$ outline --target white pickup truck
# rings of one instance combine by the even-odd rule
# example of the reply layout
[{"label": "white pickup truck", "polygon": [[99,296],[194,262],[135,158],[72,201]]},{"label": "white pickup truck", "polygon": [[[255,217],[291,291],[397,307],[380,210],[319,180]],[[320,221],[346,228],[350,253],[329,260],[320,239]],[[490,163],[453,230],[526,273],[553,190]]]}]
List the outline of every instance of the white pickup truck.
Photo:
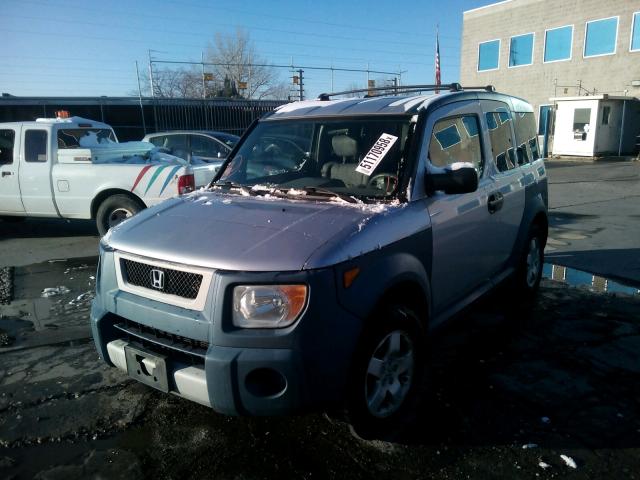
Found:
[{"label": "white pickup truck", "polygon": [[144,208],[176,195],[190,192],[195,188],[193,170],[180,159],[160,151],[152,144],[145,142],[118,143],[114,132],[109,125],[77,117],[61,118],[42,118],[31,122],[0,123],[0,217],[9,221],[27,217],[57,217],[73,219],[95,219],[99,233],[103,235],[113,226]]}]

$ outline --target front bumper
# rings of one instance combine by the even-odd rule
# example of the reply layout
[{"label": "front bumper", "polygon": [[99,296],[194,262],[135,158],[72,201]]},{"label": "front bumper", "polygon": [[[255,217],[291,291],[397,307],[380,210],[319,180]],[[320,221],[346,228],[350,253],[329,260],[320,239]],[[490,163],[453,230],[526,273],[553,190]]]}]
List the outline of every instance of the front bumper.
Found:
[{"label": "front bumper", "polygon": [[172,393],[212,408],[221,413],[233,415],[279,415],[337,405],[343,401],[352,356],[362,328],[362,321],[339,306],[336,298],[334,274],[332,270],[293,273],[286,281],[307,283],[310,287],[309,303],[304,313],[295,325],[284,329],[243,330],[232,326],[228,306],[233,285],[247,282],[247,276],[251,275],[251,283],[275,283],[283,281],[283,273],[268,273],[250,274],[233,272],[216,272],[209,296],[212,300],[203,312],[196,313],[118,290],[115,282],[110,281],[110,274],[103,257],[97,295],[92,305],[91,316],[92,333],[99,353],[106,362],[126,372],[127,368],[125,350],[127,346],[140,347],[167,358],[168,389]]}]

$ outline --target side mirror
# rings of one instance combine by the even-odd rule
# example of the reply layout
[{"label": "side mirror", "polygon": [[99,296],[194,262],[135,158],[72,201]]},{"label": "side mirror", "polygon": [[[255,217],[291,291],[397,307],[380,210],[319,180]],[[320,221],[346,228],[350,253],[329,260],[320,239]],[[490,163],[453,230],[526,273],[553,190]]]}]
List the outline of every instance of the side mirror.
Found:
[{"label": "side mirror", "polygon": [[430,194],[436,191],[443,191],[447,194],[455,194],[468,193],[476,191],[478,187],[478,174],[473,164],[465,162],[457,162],[443,168],[432,167],[425,175],[426,190]]}]

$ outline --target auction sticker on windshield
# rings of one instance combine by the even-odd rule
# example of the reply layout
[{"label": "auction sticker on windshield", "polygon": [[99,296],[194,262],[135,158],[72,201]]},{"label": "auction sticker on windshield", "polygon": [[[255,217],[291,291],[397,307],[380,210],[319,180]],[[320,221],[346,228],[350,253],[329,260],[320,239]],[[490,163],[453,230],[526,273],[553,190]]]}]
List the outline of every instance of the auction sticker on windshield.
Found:
[{"label": "auction sticker on windshield", "polygon": [[379,164],[395,143],[398,137],[389,134],[383,133],[359,164],[355,170],[360,173],[369,176],[373,173]]}]

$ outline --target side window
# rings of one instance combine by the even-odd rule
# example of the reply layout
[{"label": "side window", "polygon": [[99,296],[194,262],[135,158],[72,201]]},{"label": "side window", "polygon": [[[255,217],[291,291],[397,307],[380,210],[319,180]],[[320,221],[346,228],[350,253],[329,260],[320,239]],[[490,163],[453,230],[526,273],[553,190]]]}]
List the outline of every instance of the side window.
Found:
[{"label": "side window", "polygon": [[493,159],[499,171],[502,172],[515,168],[518,162],[511,129],[512,119],[510,111],[506,106],[494,108],[490,111],[485,112],[485,116],[489,131]]},{"label": "side window", "polygon": [[536,131],[536,124],[533,112],[519,112],[514,115],[516,135],[517,144],[516,153],[518,165],[522,165],[536,160],[540,157],[538,149],[538,141]]},{"label": "side window", "polygon": [[13,164],[13,156],[15,137],[15,131],[10,129],[2,129],[0,132],[0,165]]},{"label": "side window", "polygon": [[444,167],[457,162],[468,162],[474,164],[480,177],[482,174],[484,165],[479,134],[479,123],[476,115],[466,115],[441,119],[434,125],[429,147],[429,157],[431,164],[437,167]]},{"label": "side window", "polygon": [[191,152],[193,156],[213,158],[221,158],[225,156],[224,148],[216,141],[201,135],[191,135]]},{"label": "side window", "polygon": [[27,130],[25,134],[25,162],[47,162],[47,141],[48,135],[46,131],[42,130]]},{"label": "side window", "polygon": [[167,137],[165,136],[156,136],[158,137],[153,137],[149,139],[149,142],[158,147],[164,147],[165,141]]},{"label": "side window", "polygon": [[187,135],[176,134],[178,135],[169,135],[165,137],[164,147],[169,149],[172,155],[188,160],[189,155],[187,141]]}]

